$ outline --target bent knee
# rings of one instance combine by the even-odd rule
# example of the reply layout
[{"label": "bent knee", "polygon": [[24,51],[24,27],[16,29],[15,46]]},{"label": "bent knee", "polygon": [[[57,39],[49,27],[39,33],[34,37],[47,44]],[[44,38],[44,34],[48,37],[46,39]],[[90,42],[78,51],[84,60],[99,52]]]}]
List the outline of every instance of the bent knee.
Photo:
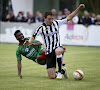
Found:
[{"label": "bent knee", "polygon": [[53,76],[49,76],[50,79],[55,79],[55,75]]},{"label": "bent knee", "polygon": [[40,60],[40,56],[37,56],[37,60]]},{"label": "bent knee", "polygon": [[55,79],[56,75],[55,74],[55,68],[49,68],[48,70],[47,68],[48,76],[50,79]]},{"label": "bent knee", "polygon": [[55,50],[56,55],[59,55],[63,53],[63,49],[59,47]]}]

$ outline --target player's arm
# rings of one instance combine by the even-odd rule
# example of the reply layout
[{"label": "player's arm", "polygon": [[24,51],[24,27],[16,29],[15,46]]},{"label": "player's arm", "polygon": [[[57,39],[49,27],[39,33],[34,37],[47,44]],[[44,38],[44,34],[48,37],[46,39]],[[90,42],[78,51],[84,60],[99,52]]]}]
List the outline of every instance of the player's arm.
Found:
[{"label": "player's arm", "polygon": [[21,71],[22,65],[21,64],[21,60],[17,62],[18,72],[18,76],[22,79]]},{"label": "player's arm", "polygon": [[85,5],[84,4],[80,4],[80,5],[77,9],[64,19],[60,20],[56,20],[58,23],[59,27],[64,24],[71,20],[78,12],[79,10],[85,7]]},{"label": "player's arm", "polygon": [[22,69],[21,62],[22,58],[20,53],[19,46],[16,51],[17,64],[18,71],[18,75],[22,80],[21,71],[21,67]]},{"label": "player's arm", "polygon": [[24,45],[32,45],[32,41],[33,42],[35,38],[33,37],[32,36],[29,40],[25,40]]},{"label": "player's arm", "polygon": [[85,5],[84,4],[80,4],[78,8],[74,11],[67,17],[67,21],[69,21],[77,14],[80,9],[85,8]]},{"label": "player's arm", "polygon": [[35,42],[37,43],[32,43],[33,46],[41,46],[43,44],[40,42]]},{"label": "player's arm", "polygon": [[31,37],[29,40],[29,44],[32,44],[35,38],[36,37]]},{"label": "player's arm", "polygon": [[32,45],[33,42],[37,35],[41,34],[42,32],[41,27],[42,29],[42,25],[38,27],[30,39],[25,41],[24,44],[27,45]]}]

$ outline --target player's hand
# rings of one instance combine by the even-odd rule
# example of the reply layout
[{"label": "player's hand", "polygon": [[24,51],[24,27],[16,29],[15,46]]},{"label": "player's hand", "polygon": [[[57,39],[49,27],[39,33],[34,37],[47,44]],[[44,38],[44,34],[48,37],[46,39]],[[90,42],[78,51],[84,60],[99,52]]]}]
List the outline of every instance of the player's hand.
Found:
[{"label": "player's hand", "polygon": [[80,4],[79,7],[79,9],[81,9],[85,8],[85,5],[84,4]]},{"label": "player's hand", "polygon": [[22,45],[33,45],[33,43],[30,43],[29,40],[25,40],[24,44]]},{"label": "player's hand", "polygon": [[25,40],[24,45],[29,45],[29,40]]},{"label": "player's hand", "polygon": [[29,45],[35,46],[35,43],[33,43]]}]

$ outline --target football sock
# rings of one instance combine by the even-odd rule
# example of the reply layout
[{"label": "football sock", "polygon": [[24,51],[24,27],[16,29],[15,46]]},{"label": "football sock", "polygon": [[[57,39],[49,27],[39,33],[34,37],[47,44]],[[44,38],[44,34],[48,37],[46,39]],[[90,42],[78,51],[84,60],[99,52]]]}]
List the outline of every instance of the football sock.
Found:
[{"label": "football sock", "polygon": [[62,53],[61,55],[57,55],[57,59],[58,67],[58,72],[61,72],[62,66]]},{"label": "football sock", "polygon": [[62,68],[61,73],[62,74],[66,73],[65,72]]},{"label": "football sock", "polygon": [[40,59],[43,61],[47,59],[46,58],[45,51],[43,55],[40,55]]},{"label": "football sock", "polygon": [[55,72],[56,78],[58,74],[58,71]]},{"label": "football sock", "polygon": [[[61,73],[62,74],[66,73],[65,72],[62,68]],[[57,77],[58,71],[55,72],[55,73]]]}]

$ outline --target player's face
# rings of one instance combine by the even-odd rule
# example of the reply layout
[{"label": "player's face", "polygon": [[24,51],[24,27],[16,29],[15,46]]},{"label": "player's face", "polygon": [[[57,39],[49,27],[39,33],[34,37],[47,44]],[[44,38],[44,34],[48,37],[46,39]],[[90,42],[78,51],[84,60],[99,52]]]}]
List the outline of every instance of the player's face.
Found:
[{"label": "player's face", "polygon": [[46,25],[52,25],[53,20],[53,16],[49,15],[48,14],[47,18],[45,18]]},{"label": "player's face", "polygon": [[18,33],[17,33],[16,37],[17,35],[17,40],[21,42],[25,41],[24,40],[24,35],[20,32]]}]

